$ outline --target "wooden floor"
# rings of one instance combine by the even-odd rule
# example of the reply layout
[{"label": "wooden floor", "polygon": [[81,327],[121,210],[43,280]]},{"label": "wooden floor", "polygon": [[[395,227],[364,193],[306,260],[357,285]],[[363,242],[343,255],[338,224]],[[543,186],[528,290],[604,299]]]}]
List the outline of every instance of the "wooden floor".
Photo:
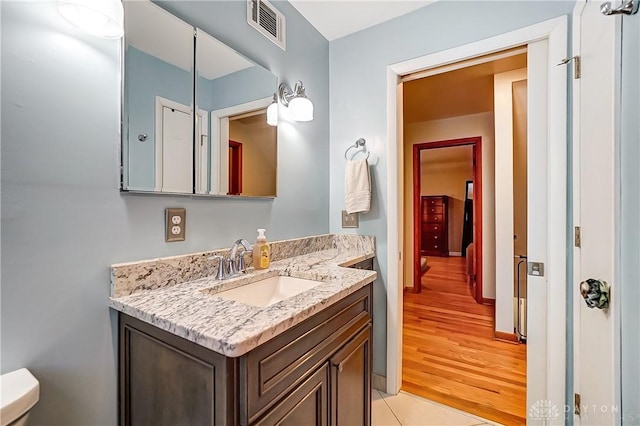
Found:
[{"label": "wooden floor", "polygon": [[428,257],[428,270],[422,275],[422,292],[417,294],[407,292],[404,296],[403,359],[403,390],[506,425],[525,424],[526,410],[526,345],[493,340],[493,306],[477,304],[470,294],[466,282],[464,257]]}]

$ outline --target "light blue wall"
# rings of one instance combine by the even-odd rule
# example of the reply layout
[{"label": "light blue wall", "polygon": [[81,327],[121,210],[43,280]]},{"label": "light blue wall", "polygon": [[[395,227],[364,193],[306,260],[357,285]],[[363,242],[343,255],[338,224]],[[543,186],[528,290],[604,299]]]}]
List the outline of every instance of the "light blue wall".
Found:
[{"label": "light blue wall", "polygon": [[258,66],[254,66],[213,80],[209,80],[210,84],[211,98],[211,110],[221,109],[265,98],[272,97],[278,86],[277,78],[263,68]]},{"label": "light blue wall", "polygon": [[387,161],[388,154],[386,144],[387,132],[386,99],[387,87],[386,74],[388,65],[472,42],[572,12],[574,1],[440,1],[414,12],[330,43],[331,141],[330,227],[333,233],[341,231],[340,212],[344,207],[344,150],[359,137],[364,137],[380,154],[379,161],[372,168],[372,212],[360,216],[360,228],[357,233],[376,235],[378,261],[380,276],[374,291],[375,314],[374,323],[374,373],[386,374],[386,287],[398,285],[387,277]]},{"label": "light blue wall", "polygon": [[[119,181],[119,42],[92,38],[68,26],[56,12],[54,2],[1,2],[1,230],[1,372],[27,366],[41,382],[41,399],[34,411],[34,424],[61,425],[116,425],[116,318],[107,307],[110,263],[226,247],[238,237],[255,238],[255,228],[265,227],[273,240],[328,232],[329,114],[328,42],[307,23],[287,2],[276,5],[287,16],[288,48],[285,53],[246,24],[245,2],[178,2],[174,5],[203,29],[291,83],[302,78],[316,107],[315,121],[307,123],[283,123],[279,129],[278,199],[271,201],[203,199],[186,197],[121,195],[117,190]],[[163,233],[164,208],[182,206],[187,208],[187,233],[185,242],[166,244]]]},{"label": "light blue wall", "polygon": [[622,121],[621,144],[621,207],[622,213],[621,234],[622,238],[621,249],[621,278],[619,294],[621,303],[622,349],[621,355],[622,403],[623,425],[640,425],[640,309],[640,232],[640,147],[640,83],[638,79],[640,75],[640,15],[623,17],[622,60]]},{"label": "light blue wall", "polygon": [[[128,146],[126,150],[129,162],[128,173],[128,188],[134,190],[153,190],[155,186],[155,129],[156,95],[190,107],[193,101],[193,74],[130,46],[126,50],[125,63],[125,72],[126,78],[125,95],[128,107],[125,111],[124,121],[129,125],[124,127],[128,133]],[[144,141],[138,141],[138,134],[147,134],[148,138]]]}]

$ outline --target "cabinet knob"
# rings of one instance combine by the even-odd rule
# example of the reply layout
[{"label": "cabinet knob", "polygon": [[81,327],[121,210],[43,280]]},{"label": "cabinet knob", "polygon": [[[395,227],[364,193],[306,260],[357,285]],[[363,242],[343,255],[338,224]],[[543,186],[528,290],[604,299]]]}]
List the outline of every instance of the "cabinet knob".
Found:
[{"label": "cabinet knob", "polygon": [[438,236],[433,237],[436,239],[438,239]]},{"label": "cabinet knob", "polygon": [[433,247],[437,249],[439,247],[436,245]]}]

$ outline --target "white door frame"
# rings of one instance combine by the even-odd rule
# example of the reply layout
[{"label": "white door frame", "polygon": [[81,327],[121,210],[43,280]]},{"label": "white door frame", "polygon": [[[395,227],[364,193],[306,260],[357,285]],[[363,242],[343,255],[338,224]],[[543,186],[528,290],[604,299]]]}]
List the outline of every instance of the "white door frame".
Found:
[{"label": "white door frame", "polygon": [[196,178],[195,190],[196,194],[208,194],[208,173],[209,151],[209,112],[205,110],[198,108],[198,112],[196,118],[196,145],[195,150],[196,156],[195,160],[196,170],[195,174]]},{"label": "white door frame", "polygon": [[400,76],[426,69],[445,65],[546,39],[548,40],[548,115],[547,186],[548,190],[547,247],[544,278],[531,277],[541,281],[542,290],[546,294],[547,320],[541,332],[545,339],[543,367],[536,372],[536,380],[527,380],[527,406],[540,399],[548,400],[560,407],[564,407],[565,396],[566,300],[565,287],[567,242],[566,238],[567,108],[567,67],[554,66],[567,56],[567,42],[568,20],[565,15],[556,18],[487,39],[388,66],[387,71],[387,137],[389,142],[387,156],[387,183],[388,217],[387,237],[388,253],[387,318],[387,393],[398,394],[402,380],[402,286],[402,253],[399,243],[401,239],[396,224],[400,223],[402,182],[398,175],[399,148],[403,145],[398,141],[397,92]]},{"label": "white door frame", "polygon": [[[259,110],[268,107],[273,101],[272,96],[217,110],[211,112],[211,160],[210,194],[226,195],[228,192],[228,146],[222,143],[223,140],[229,141],[229,117],[248,112]],[[218,170],[214,170],[216,165],[219,165]]]}]

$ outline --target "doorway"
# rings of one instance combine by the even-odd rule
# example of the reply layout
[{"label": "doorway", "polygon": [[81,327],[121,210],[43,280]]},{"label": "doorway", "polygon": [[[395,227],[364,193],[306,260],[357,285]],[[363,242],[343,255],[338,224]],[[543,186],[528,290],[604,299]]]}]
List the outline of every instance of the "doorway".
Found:
[{"label": "doorway", "polygon": [[[403,302],[403,350],[402,389],[485,418],[507,424],[521,424],[526,422],[526,346],[518,343],[516,328],[515,273],[508,274],[503,271],[514,267],[515,235],[526,251],[526,220],[523,232],[516,230],[516,195],[524,195],[524,214],[526,218],[526,119],[522,124],[515,103],[516,85],[524,87],[524,118],[526,114],[527,50],[523,47],[509,52],[498,52],[499,58],[476,64],[422,79],[410,79],[403,85],[404,149],[412,152],[411,163],[405,162],[405,170],[412,170],[412,201],[405,203],[405,211],[413,211],[412,223],[405,223],[405,237],[413,232],[413,293],[406,293]],[[523,133],[524,163],[522,168],[516,142],[518,133]],[[483,245],[484,221],[488,224],[487,245]],[[457,137],[458,139],[432,140],[441,135]],[[421,106],[431,99],[430,114]],[[485,191],[490,201],[485,207],[482,199]],[[468,236],[463,247],[463,231],[466,226]],[[483,288],[484,279],[488,275],[488,289]],[[483,170],[485,159],[490,167]],[[503,247],[509,244],[511,253]],[[512,308],[505,312],[506,303]]]},{"label": "doorway", "polygon": [[567,239],[566,234],[566,149],[567,145],[566,122],[566,68],[556,67],[556,58],[563,59],[567,53],[567,17],[563,16],[484,40],[397,64],[388,67],[388,134],[389,144],[387,201],[389,205],[388,216],[390,224],[387,234],[388,274],[391,284],[387,289],[388,312],[387,317],[387,393],[396,394],[401,387],[402,373],[402,295],[404,276],[403,236],[400,218],[404,216],[400,193],[404,193],[400,143],[404,129],[398,118],[402,116],[402,83],[399,77],[422,70],[428,71],[517,46],[527,44],[529,88],[529,140],[535,140],[537,144],[530,144],[529,161],[534,164],[529,173],[529,211],[527,228],[536,232],[529,232],[528,256],[548,265],[543,275],[529,276],[528,313],[527,377],[536,379],[527,381],[527,408],[535,405],[536,401],[550,401],[558,406],[565,404],[565,339],[566,295],[561,291],[548,298],[548,290],[565,284]]},{"label": "doorway", "polygon": [[229,140],[229,190],[228,195],[240,195],[242,192],[242,169],[243,159],[242,150],[243,144],[233,140]]},{"label": "doorway", "polygon": [[470,293],[478,303],[483,303],[482,286],[482,137],[474,137],[414,144],[412,157],[413,177],[413,224],[414,240],[413,249],[413,293],[421,293],[421,276],[429,267],[428,256],[460,256],[466,260],[465,273]]}]

